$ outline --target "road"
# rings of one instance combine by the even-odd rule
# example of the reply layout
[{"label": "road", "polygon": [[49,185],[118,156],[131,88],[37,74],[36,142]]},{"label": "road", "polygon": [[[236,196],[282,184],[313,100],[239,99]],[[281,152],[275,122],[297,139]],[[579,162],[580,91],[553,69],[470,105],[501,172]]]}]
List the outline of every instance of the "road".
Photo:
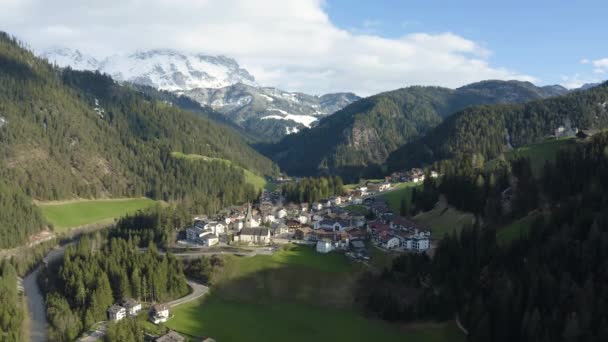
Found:
[{"label": "road", "polygon": [[[30,323],[30,341],[35,342],[47,341],[47,332],[48,324],[46,316],[45,301],[38,286],[37,279],[43,265],[41,264],[24,278],[23,285],[28,307],[28,312]],[[56,261],[63,257],[64,252],[66,245],[51,250],[43,260],[44,263],[48,263]]]},{"label": "road", "polygon": [[166,305],[172,308],[177,306],[183,304],[187,303],[199,298],[209,292],[209,287],[190,280],[186,280],[192,291],[191,293],[183,297],[170,302],[166,303]]}]

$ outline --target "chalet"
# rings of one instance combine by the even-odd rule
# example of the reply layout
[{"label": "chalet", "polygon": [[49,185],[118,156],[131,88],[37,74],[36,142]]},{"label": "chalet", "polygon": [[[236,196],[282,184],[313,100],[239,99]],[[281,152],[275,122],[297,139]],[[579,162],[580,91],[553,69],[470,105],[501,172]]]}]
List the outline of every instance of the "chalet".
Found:
[{"label": "chalet", "polygon": [[122,303],[122,307],[124,307],[128,316],[135,316],[141,311],[142,307],[141,303],[138,302],[133,299],[129,298],[130,299],[125,299]]},{"label": "chalet", "polygon": [[332,206],[332,202],[329,200],[323,200],[322,203],[323,207],[326,208],[330,208]]},{"label": "chalet", "polygon": [[285,223],[289,229],[296,229],[301,227],[302,225],[302,223],[300,221],[291,219],[292,220],[287,220]]},{"label": "chalet", "polygon": [[155,342],[182,342],[186,341],[185,338],[174,331],[170,331],[170,332],[166,334],[155,339]]},{"label": "chalet", "polygon": [[225,233],[225,227],[222,223],[213,221],[208,223],[204,226],[204,229],[212,232],[217,235]]},{"label": "chalet", "polygon": [[219,239],[218,235],[213,233],[209,231],[209,232],[204,233],[199,239],[200,243],[205,246],[209,247],[215,245],[219,243]]},{"label": "chalet", "polygon": [[336,196],[338,197],[332,197],[330,200],[330,201],[332,205],[336,205],[336,206],[341,204],[342,202],[342,200],[340,196]]},{"label": "chalet", "polygon": [[276,236],[277,235],[285,234],[289,233],[289,229],[287,225],[284,223],[276,223],[272,225],[273,234]]},{"label": "chalet", "polygon": [[323,209],[323,204],[321,203],[313,203],[312,208],[313,210],[318,211]]},{"label": "chalet", "polygon": [[429,238],[425,236],[420,236],[414,235],[407,238],[403,239],[401,244],[403,248],[416,252],[424,252],[430,248],[430,242]]},{"label": "chalet", "polygon": [[300,207],[301,212],[307,212],[309,208],[309,204],[307,203],[302,203],[301,202]]},{"label": "chalet", "polygon": [[358,188],[354,189],[360,193],[360,196],[364,196],[368,194],[368,190],[367,186],[359,186],[361,187],[356,187]]},{"label": "chalet", "polygon": [[381,246],[387,249],[393,249],[400,246],[400,240],[397,236],[389,235],[387,234],[381,238]]},{"label": "chalet", "polygon": [[339,220],[325,219],[323,220],[314,222],[313,228],[316,229],[321,229],[331,231],[343,231],[348,227],[350,226],[349,222],[348,222],[344,220]]},{"label": "chalet", "polygon": [[242,242],[257,244],[267,244],[271,242],[270,231],[268,228],[243,228],[240,233],[239,237],[239,241]]},{"label": "chalet", "polygon": [[269,213],[262,216],[263,222],[270,223],[274,223],[276,220],[275,216],[272,214]]},{"label": "chalet", "polygon": [[316,247],[316,251],[320,253],[327,253],[332,251],[333,250],[333,246],[332,242],[326,239],[321,240],[317,241]]},{"label": "chalet", "polygon": [[297,228],[294,234],[294,238],[298,240],[310,240],[310,235],[312,231],[312,229],[307,227]]},{"label": "chalet", "polygon": [[287,217],[287,211],[284,209],[280,209],[277,213],[277,217],[280,219],[285,217],[286,215]]},{"label": "chalet", "polygon": [[157,324],[168,321],[169,316],[169,307],[163,304],[154,304],[152,308],[152,313],[151,311],[152,316],[151,319],[153,323]]},{"label": "chalet", "polygon": [[301,224],[305,224],[309,222],[309,217],[305,215],[299,215],[297,218],[297,222],[298,220]]},{"label": "chalet", "polygon": [[368,187],[369,191],[378,192],[382,192],[390,189],[391,188],[391,184],[389,183],[368,183]]},{"label": "chalet", "polygon": [[120,305],[114,304],[108,310],[108,316],[110,321],[119,321],[125,318],[127,314],[126,309]]}]

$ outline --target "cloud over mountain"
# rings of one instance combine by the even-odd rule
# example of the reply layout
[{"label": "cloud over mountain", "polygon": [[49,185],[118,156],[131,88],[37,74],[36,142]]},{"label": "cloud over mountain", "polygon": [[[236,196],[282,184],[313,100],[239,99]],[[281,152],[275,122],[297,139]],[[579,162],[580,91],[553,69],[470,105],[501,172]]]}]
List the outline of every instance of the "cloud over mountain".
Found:
[{"label": "cloud over mountain", "polygon": [[365,95],[414,84],[455,87],[483,79],[517,79],[534,81],[533,77],[492,65],[489,61],[490,52],[475,42],[453,33],[409,33],[397,38],[386,38],[370,33],[356,33],[338,27],[328,18],[323,0],[296,0],[292,1],[272,0],[257,1],[239,0],[212,1],[204,0],[104,0],[82,1],[60,0],[51,2],[40,0],[0,0],[3,10],[0,14],[1,29],[17,35],[37,49],[55,45],[66,46],[99,56],[141,49],[168,48],[211,54],[223,54],[234,58],[255,76],[260,84],[276,86],[288,90],[315,93],[350,91]]}]

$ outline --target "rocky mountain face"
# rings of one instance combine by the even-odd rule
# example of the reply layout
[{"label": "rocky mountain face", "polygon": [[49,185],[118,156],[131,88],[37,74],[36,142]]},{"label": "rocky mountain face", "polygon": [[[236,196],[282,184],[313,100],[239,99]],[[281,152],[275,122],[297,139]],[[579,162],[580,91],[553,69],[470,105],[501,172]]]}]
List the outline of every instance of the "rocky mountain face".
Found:
[{"label": "rocky mountain face", "polygon": [[269,87],[256,87],[244,84],[236,84],[230,86],[217,89],[208,88],[194,89],[184,92],[185,95],[226,115],[247,130],[255,132],[265,140],[276,140],[282,136],[300,131],[303,128],[309,128],[315,125],[318,119],[333,113],[360,98],[352,93],[338,93],[319,96],[288,92]]},{"label": "rocky mountain face", "polygon": [[96,70],[110,75],[114,79],[121,82],[128,82],[188,96],[203,105],[208,106],[228,117],[259,140],[272,141],[277,140],[284,136],[312,126],[322,117],[333,113],[360,98],[351,93],[328,94],[320,96],[288,92],[279,89],[259,86],[252,75],[234,60],[224,56],[211,56],[200,54],[187,54],[167,49],[140,51],[127,55],[117,55],[99,59],[68,48],[54,48],[43,51],[40,56],[62,67],[70,67],[77,70]]},{"label": "rocky mountain face", "polygon": [[108,74],[117,81],[133,83],[150,86],[163,90],[176,91],[183,91],[196,88],[218,88],[237,83],[256,85],[254,77],[246,70],[240,67],[236,61],[224,56],[211,56],[200,54],[185,54],[171,49],[161,49],[141,51],[126,55],[118,55],[110,56],[100,60],[76,50],[64,48],[54,48],[42,52],[40,56],[62,67],[70,67],[77,70],[96,70]]}]

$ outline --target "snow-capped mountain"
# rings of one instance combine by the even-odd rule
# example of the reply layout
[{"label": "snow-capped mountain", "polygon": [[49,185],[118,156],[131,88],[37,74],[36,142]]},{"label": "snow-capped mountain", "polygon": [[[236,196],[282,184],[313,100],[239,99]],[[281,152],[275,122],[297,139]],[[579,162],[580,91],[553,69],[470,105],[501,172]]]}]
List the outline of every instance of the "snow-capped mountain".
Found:
[{"label": "snow-capped mountain", "polygon": [[317,96],[294,92],[288,92],[270,87],[255,87],[243,84],[236,84],[231,86],[215,89],[206,88],[194,89],[184,92],[185,95],[226,115],[242,126],[266,138],[275,139],[287,134],[294,133],[305,127],[310,128],[321,117],[334,113],[360,98],[353,93],[340,93]]},{"label": "snow-capped mountain", "polygon": [[187,96],[226,115],[239,125],[261,138],[268,140],[277,140],[287,134],[295,133],[305,127],[311,127],[319,118],[333,113],[360,98],[352,93],[329,94],[320,96],[289,92],[269,87],[260,87],[253,76],[233,59],[223,56],[211,56],[200,54],[188,54],[168,49],[160,49],[141,51],[126,55],[116,55],[100,59],[89,56],[79,51],[66,48],[53,48],[41,52],[40,56],[61,67],[69,67],[79,70],[96,70],[111,75],[115,80],[149,86]]},{"label": "snow-capped mountain", "polygon": [[219,88],[238,83],[256,85],[254,77],[246,70],[240,67],[236,61],[224,56],[211,56],[200,54],[187,54],[168,49],[160,49],[140,51],[127,55],[115,55],[99,60],[86,55],[79,51],[65,48],[55,48],[43,51],[40,55],[50,61],[62,67],[68,66],[78,70],[97,70],[110,75],[116,80],[129,82],[151,86],[161,90],[182,91],[198,88]]}]

